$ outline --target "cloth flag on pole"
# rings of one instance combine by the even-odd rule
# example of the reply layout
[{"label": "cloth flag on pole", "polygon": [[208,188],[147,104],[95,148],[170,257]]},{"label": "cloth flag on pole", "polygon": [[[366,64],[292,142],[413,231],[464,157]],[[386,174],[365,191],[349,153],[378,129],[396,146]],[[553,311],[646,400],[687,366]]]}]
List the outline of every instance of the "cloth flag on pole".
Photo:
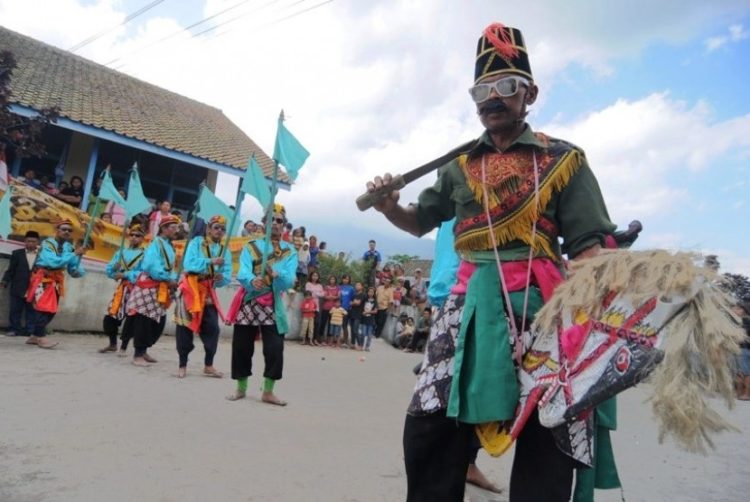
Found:
[{"label": "cloth flag on pole", "polygon": [[270,189],[267,181],[260,166],[256,160],[253,154],[249,160],[247,168],[240,189],[243,193],[248,194],[256,198],[264,209],[270,204],[272,198]]},{"label": "cloth flag on pole", "polygon": [[198,209],[197,216],[201,218],[207,222],[212,217],[216,215],[222,215],[229,221],[232,219],[233,211],[209,189],[205,185],[201,185],[198,201]]},{"label": "cloth flag on pole", "polygon": [[107,168],[102,175],[102,184],[99,190],[99,198],[109,201],[112,201],[119,206],[125,208],[127,204],[125,198],[122,197],[117,190],[114,185],[111,178],[110,172]]},{"label": "cloth flag on pole", "polygon": [[273,156],[273,159],[285,168],[287,173],[292,180],[296,179],[299,170],[309,156],[309,153],[293,135],[287,130],[283,123],[283,111],[278,120],[278,125]]},{"label": "cloth flag on pole", "polygon": [[124,206],[126,213],[129,217],[143,212],[151,208],[151,204],[145,196],[143,191],[138,172],[137,163],[132,167],[128,188],[128,197]]},{"label": "cloth flag on pole", "polygon": [[0,203],[0,236],[2,239],[6,239],[12,230],[11,205],[11,199],[13,187],[9,185]]}]

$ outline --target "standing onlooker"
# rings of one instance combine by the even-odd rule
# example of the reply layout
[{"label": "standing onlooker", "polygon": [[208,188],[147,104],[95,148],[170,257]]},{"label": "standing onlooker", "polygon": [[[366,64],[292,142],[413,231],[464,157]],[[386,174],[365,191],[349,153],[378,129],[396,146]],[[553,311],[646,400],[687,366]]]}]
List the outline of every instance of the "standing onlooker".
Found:
[{"label": "standing onlooker", "polygon": [[358,336],[358,340],[359,350],[370,351],[371,340],[374,333],[376,318],[378,312],[377,307],[377,301],[375,295],[375,287],[368,287],[364,302],[362,318],[360,328],[360,336]]},{"label": "standing onlooker", "polygon": [[352,349],[359,348],[361,349],[361,341],[359,335],[360,324],[362,317],[366,293],[361,282],[356,282],[354,288],[354,295],[351,300],[350,307],[348,310],[348,324],[347,328],[350,335],[350,343]]},{"label": "standing onlooker", "polygon": [[291,236],[293,227],[292,223],[286,223],[282,235],[282,240],[288,242],[292,242],[292,240]]},{"label": "standing onlooker", "polygon": [[333,307],[330,311],[330,327],[329,334],[332,339],[329,343],[329,345],[334,346],[334,342],[336,348],[341,348],[341,339],[342,329],[347,312],[346,310],[341,307],[341,300],[336,300]]},{"label": "standing onlooker", "polygon": [[242,229],[241,232],[241,236],[244,237],[248,237],[254,234],[255,233],[256,223],[251,220],[247,220],[244,224]]},{"label": "standing onlooker", "polygon": [[398,315],[400,310],[402,299],[404,299],[406,295],[406,289],[404,286],[404,277],[398,277],[397,282],[394,288],[392,294],[392,311],[393,315]]},{"label": "standing onlooker", "polygon": [[319,249],[316,236],[311,235],[309,239],[309,249],[310,257],[308,267],[310,274],[313,270],[317,270],[318,264],[318,257]]},{"label": "standing onlooker", "polygon": [[355,338],[354,334],[350,334],[348,317],[351,307],[351,303],[355,294],[355,290],[351,283],[351,278],[348,274],[344,274],[341,279],[341,283],[339,286],[341,306],[347,313],[344,318],[343,322],[342,343],[345,347],[355,344]]},{"label": "standing onlooker", "polygon": [[319,248],[319,256],[322,256],[327,254],[327,243],[324,241],[320,243]]},{"label": "standing onlooker", "polygon": [[303,288],[307,280],[308,275],[309,271],[309,264],[310,258],[309,247],[308,243],[304,242],[299,250],[297,254],[298,258],[298,264],[296,272],[296,275],[299,288]]},{"label": "standing onlooker", "polygon": [[325,294],[324,286],[320,282],[320,277],[318,271],[312,271],[309,275],[308,281],[305,285],[304,289],[311,292],[312,296],[316,301],[316,309],[314,327],[314,335],[312,338],[312,345],[317,346],[319,345],[319,339],[318,328],[321,322],[321,317],[320,313],[321,309],[321,301]]},{"label": "standing onlooker", "polygon": [[340,292],[337,284],[337,280],[335,276],[332,275],[328,277],[328,282],[324,287],[324,294],[321,311],[319,330],[319,335],[322,339],[325,346],[329,335],[330,310],[335,306],[336,302],[340,300]]},{"label": "standing onlooker", "polygon": [[[33,323],[33,310],[31,304],[26,302],[26,295],[32,270],[37,257],[39,242],[39,234],[34,231],[27,231],[24,240],[24,248],[15,250],[11,254],[9,265],[2,278],[2,288],[7,288],[10,284],[10,309],[9,316],[10,330],[6,336],[28,336],[28,331]],[[25,322],[25,327],[22,322],[22,317]]]},{"label": "standing onlooker", "polygon": [[152,212],[149,217],[149,231],[152,237],[154,238],[158,235],[161,219],[170,216],[171,202],[167,200],[163,200],[159,205],[157,210]]},{"label": "standing onlooker", "polygon": [[293,229],[292,236],[292,242],[298,253],[305,242],[303,232],[301,228]]},{"label": "standing onlooker", "polygon": [[415,301],[417,306],[420,310],[423,309],[427,300],[427,291],[426,282],[422,275],[422,271],[420,267],[414,270],[414,280],[412,285],[411,283],[411,291],[413,291],[413,297]]},{"label": "standing onlooker", "polygon": [[301,342],[302,346],[308,344],[308,339],[311,346],[314,341],[315,317],[318,307],[318,301],[313,296],[312,291],[306,290],[304,293],[304,298],[301,304],[301,315],[302,317],[300,330]]},{"label": "standing onlooker", "polygon": [[381,260],[381,255],[376,249],[376,240],[369,240],[369,249],[365,251],[362,260],[368,264],[368,273],[365,279],[367,287],[375,286],[376,275],[377,269]]},{"label": "standing onlooker", "polygon": [[83,180],[78,176],[72,176],[68,187],[60,191],[57,197],[70,205],[79,209],[83,196]]},{"label": "standing onlooker", "polygon": [[[88,200],[87,213],[94,218],[99,218],[104,210],[104,205],[103,207],[100,203],[98,208],[96,204],[100,189],[103,183],[103,179],[101,176],[97,176],[94,181]],[[73,180],[71,177],[71,185],[73,185]]]},{"label": "standing onlooker", "polygon": [[382,279],[382,284],[376,289],[377,310],[375,338],[380,338],[382,332],[387,320],[387,316],[393,301],[393,293],[394,289],[391,284],[390,276],[387,276]]},{"label": "standing onlooker", "polygon": [[[123,227],[125,225],[126,217],[126,213],[125,208],[117,204],[113,201],[108,201],[104,209],[104,213],[108,213],[111,214],[111,220],[113,224]],[[124,190],[120,187],[117,192],[124,198],[126,197]]]}]

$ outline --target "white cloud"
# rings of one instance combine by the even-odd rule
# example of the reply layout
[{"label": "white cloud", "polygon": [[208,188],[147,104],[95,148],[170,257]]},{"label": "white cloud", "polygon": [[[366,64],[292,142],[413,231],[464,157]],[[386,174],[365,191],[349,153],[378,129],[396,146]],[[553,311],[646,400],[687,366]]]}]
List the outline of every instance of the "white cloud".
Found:
[{"label": "white cloud", "polygon": [[720,35],[707,38],[704,42],[706,48],[706,52],[712,52],[720,48],[724,47],[730,42],[736,43],[747,38],[749,34],[744,30],[744,26],[740,24],[735,24],[728,27],[728,35]]},{"label": "white cloud", "polygon": [[712,52],[726,45],[729,40],[729,38],[725,36],[718,36],[714,37],[710,37],[706,39],[705,44],[707,52]]},{"label": "white cloud", "polygon": [[740,24],[736,24],[729,27],[730,39],[735,42],[748,38],[748,33],[744,30],[744,26]]}]

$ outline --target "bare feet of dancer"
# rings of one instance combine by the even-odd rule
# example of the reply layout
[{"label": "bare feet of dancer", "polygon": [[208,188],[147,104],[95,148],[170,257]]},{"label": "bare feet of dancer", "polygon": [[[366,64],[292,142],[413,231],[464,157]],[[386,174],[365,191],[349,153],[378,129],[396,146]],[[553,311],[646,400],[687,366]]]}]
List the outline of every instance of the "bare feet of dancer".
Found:
[{"label": "bare feet of dancer", "polygon": [[178,378],[185,378],[186,374],[186,367],[179,367],[178,370],[177,374],[175,376]]},{"label": "bare feet of dancer", "polygon": [[151,357],[148,353],[146,353],[143,355],[143,359],[149,363],[156,363],[158,362],[155,358]]},{"label": "bare feet of dancer", "polygon": [[244,391],[236,390],[233,394],[226,396],[226,399],[230,401],[235,401],[243,399],[246,397],[246,393]]},{"label": "bare feet of dancer", "polygon": [[281,400],[272,392],[263,392],[261,396],[262,402],[279,406],[286,406],[288,403],[285,401]]},{"label": "bare feet of dancer", "polygon": [[223,373],[217,370],[212,366],[205,366],[203,371],[203,375],[206,376],[216,378],[221,378],[223,377]]},{"label": "bare feet of dancer", "polygon": [[101,353],[116,352],[117,350],[117,346],[115,345],[109,345],[99,350],[98,352]]},{"label": "bare feet of dancer", "polygon": [[144,357],[134,357],[132,363],[133,365],[141,367],[149,367],[150,365]]},{"label": "bare feet of dancer", "polygon": [[495,493],[502,493],[502,490],[486,478],[479,468],[474,464],[469,464],[466,477],[466,482]]}]

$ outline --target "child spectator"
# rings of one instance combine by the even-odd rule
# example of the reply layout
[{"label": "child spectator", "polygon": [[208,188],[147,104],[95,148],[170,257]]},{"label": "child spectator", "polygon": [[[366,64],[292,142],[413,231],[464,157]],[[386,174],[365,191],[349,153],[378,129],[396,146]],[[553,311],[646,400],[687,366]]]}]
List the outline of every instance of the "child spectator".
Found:
[{"label": "child spectator", "polygon": [[396,326],[396,335],[393,339],[392,344],[393,347],[402,349],[406,347],[411,340],[411,336],[413,333],[413,326],[409,329],[408,321],[408,317],[406,313],[402,313],[399,317]]},{"label": "child spectator", "polygon": [[371,340],[375,329],[375,322],[378,311],[377,306],[377,302],[375,296],[375,288],[369,287],[367,291],[363,309],[362,319],[360,327],[360,333],[359,340],[360,350],[370,351]]},{"label": "child spectator", "polygon": [[342,339],[342,344],[345,348],[355,345],[355,334],[350,334],[348,318],[351,308],[351,303],[355,294],[355,289],[351,284],[351,279],[348,274],[344,274],[341,279],[341,283],[339,286],[341,306],[347,313],[343,320]]},{"label": "child spectator", "polygon": [[112,218],[112,214],[107,212],[103,212],[100,217],[100,219],[104,222],[112,224],[113,223]]},{"label": "child spectator", "polygon": [[293,227],[292,223],[286,223],[284,230],[281,237],[281,240],[288,242],[292,242],[292,231]]},{"label": "child spectator", "polygon": [[341,348],[341,340],[342,328],[347,311],[341,307],[341,303],[340,300],[336,300],[333,307],[330,311],[330,329],[329,333],[332,339],[328,342],[332,347],[334,343],[336,348]]},{"label": "child spectator", "polygon": [[[124,208],[118,205],[113,201],[108,201],[104,209],[104,213],[110,213],[111,217],[111,222],[116,225],[120,226],[124,226],[126,218],[126,212]],[[125,199],[125,192],[121,187],[117,192]]]},{"label": "child spectator", "polygon": [[298,252],[298,264],[296,272],[298,283],[300,288],[304,286],[307,280],[308,275],[309,271],[309,262],[310,258],[309,249],[309,245],[306,243],[304,243]]},{"label": "child spectator", "polygon": [[315,316],[318,309],[318,302],[313,296],[312,291],[306,290],[304,293],[304,298],[301,304],[301,309],[302,319],[300,333],[302,339],[300,343],[304,346],[308,344],[312,345],[314,340]]},{"label": "child spectator", "polygon": [[[324,341],[329,334],[330,312],[335,305],[337,301],[340,301],[340,292],[337,284],[337,280],[335,276],[332,275],[328,277],[328,284],[324,288],[324,293],[321,310],[320,320],[319,335]],[[325,340],[322,345],[327,345]]]},{"label": "child spectator", "polygon": [[292,242],[294,246],[298,253],[302,247],[305,241],[302,230],[299,228],[293,230],[292,235]]},{"label": "child spectator", "polygon": [[[316,301],[315,327],[319,327],[321,321],[320,314],[321,300],[325,294],[324,288],[319,279],[319,275],[317,271],[314,271],[309,274],[309,278],[305,286],[305,291],[310,291],[313,297]],[[312,345],[318,346],[319,344],[317,333],[314,331],[315,334],[312,339]]]},{"label": "child spectator", "polygon": [[404,286],[404,277],[399,277],[396,285],[393,289],[392,298],[392,303],[393,309],[391,314],[396,315],[399,313],[401,302],[405,295],[406,290]]}]

